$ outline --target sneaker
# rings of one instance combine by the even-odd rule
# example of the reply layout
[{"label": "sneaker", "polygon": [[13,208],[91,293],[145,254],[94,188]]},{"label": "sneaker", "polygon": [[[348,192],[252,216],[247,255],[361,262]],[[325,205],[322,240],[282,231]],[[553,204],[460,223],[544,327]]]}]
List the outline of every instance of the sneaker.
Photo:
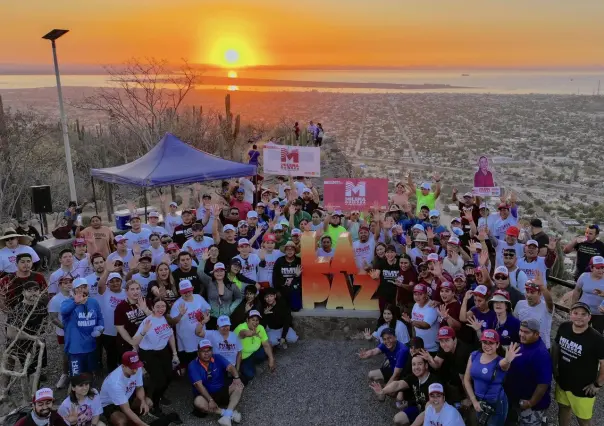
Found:
[{"label": "sneaker", "polygon": [[233,410],[232,420],[236,423],[240,423],[242,418],[242,417],[241,413],[235,410]]},{"label": "sneaker", "polygon": [[219,424],[222,426],[232,426],[231,418],[226,416],[222,416],[218,421],[218,425]]},{"label": "sneaker", "polygon": [[55,386],[57,389],[61,389],[65,387],[67,384],[69,380],[69,379],[68,375],[64,374],[62,374],[59,379]]}]

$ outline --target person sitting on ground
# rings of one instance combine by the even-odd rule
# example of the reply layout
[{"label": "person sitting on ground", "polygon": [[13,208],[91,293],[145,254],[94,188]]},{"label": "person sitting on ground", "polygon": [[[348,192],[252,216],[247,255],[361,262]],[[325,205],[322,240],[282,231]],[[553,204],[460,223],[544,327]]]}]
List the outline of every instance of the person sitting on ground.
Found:
[{"label": "person sitting on ground", "polygon": [[463,419],[458,410],[453,406],[446,402],[444,389],[442,384],[438,383],[433,383],[428,387],[429,397],[429,401],[426,405],[426,409],[416,419],[413,424],[413,426],[431,426],[436,425],[459,426],[464,426],[465,424]]},{"label": "person sitting on ground", "polygon": [[222,426],[231,426],[233,420],[236,424],[241,422],[241,414],[235,410],[241,398],[244,386],[237,370],[227,359],[218,354],[213,354],[212,344],[208,339],[203,339],[198,344],[197,358],[188,364],[188,377],[193,387],[194,403],[194,414],[203,418],[208,413],[217,414],[221,416],[217,422]]},{"label": "person sitting on ground", "polygon": [[[126,352],[122,355],[121,364],[106,377],[102,384],[100,395],[104,416],[112,426],[124,426],[131,424],[138,426],[147,426],[146,422],[141,419],[140,415],[147,415],[153,406],[152,402],[145,394],[143,383],[143,365],[136,352]],[[166,426],[172,422],[178,424],[182,423],[176,413],[171,413],[154,421],[149,426]]]},{"label": "person sitting on ground", "polygon": [[393,304],[387,304],[377,322],[377,328],[372,334],[368,328],[364,330],[364,336],[366,340],[372,340],[373,338],[377,339],[382,344],[381,333],[385,328],[391,328],[395,330],[397,340],[403,344],[406,344],[411,340],[406,326],[399,318],[401,317],[399,308]]},{"label": "person sitting on ground", "polygon": [[218,318],[217,322],[218,330],[206,330],[203,323],[199,323],[196,328],[196,333],[198,337],[210,340],[212,342],[213,352],[222,356],[228,360],[239,371],[241,363],[241,357],[242,345],[239,338],[231,329],[231,322],[228,316],[223,315]]},{"label": "person sitting on ground", "polygon": [[403,390],[412,389],[411,400],[406,400],[407,406],[394,416],[394,423],[397,425],[411,425],[415,420],[425,409],[426,405],[429,401],[429,387],[434,383],[440,382],[437,376],[430,372],[429,366],[427,361],[423,359],[421,355],[418,354],[412,357],[412,374],[401,380],[394,381],[383,387],[377,382],[373,382],[370,386],[373,391],[379,396],[396,393]]},{"label": "person sitting on ground", "polygon": [[99,420],[100,416],[103,412],[99,393],[96,389],[92,388],[92,376],[88,374],[84,373],[71,378],[70,382],[71,386],[71,390],[58,409],[58,413],[62,416],[66,423],[73,426],[104,426],[104,423]]},{"label": "person sitting on ground", "polygon": [[[362,349],[359,353],[359,359],[367,359],[378,355],[382,352],[385,356],[384,364],[378,369],[369,371],[368,376],[369,380],[374,381],[379,381],[388,384],[400,378],[402,374],[409,357],[409,349],[403,344],[397,340],[394,330],[390,328],[385,328],[381,333],[382,342],[376,348],[369,350]],[[378,399],[385,400],[381,395]]]},{"label": "person sitting on ground", "polygon": [[268,357],[268,363],[270,371],[274,371],[276,367],[272,349],[265,329],[260,323],[262,317],[259,311],[253,310],[249,311],[247,321],[236,327],[234,331],[237,336],[241,339],[242,348],[242,356],[241,371],[243,379],[246,384],[254,378],[256,374],[256,365],[262,362]]},{"label": "person sitting on ground", "polygon": [[70,425],[57,411],[53,410],[54,397],[52,389],[48,388],[41,388],[35,392],[32,403],[32,411],[27,416],[23,417],[16,422],[14,426],[68,426]]},{"label": "person sitting on ground", "polygon": [[260,299],[258,296],[258,291],[255,285],[247,285],[244,289],[243,294],[243,298],[240,304],[236,307],[231,316],[231,322],[234,324],[240,324],[246,321],[248,317],[248,313],[253,310],[260,311],[262,310],[262,304]]},{"label": "person sitting on ground", "polygon": [[265,326],[269,341],[272,346],[278,346],[283,349],[287,349],[287,344],[291,344],[298,341],[298,336],[292,327],[292,315],[288,305],[282,299],[277,297],[277,293],[274,288],[270,287],[264,291],[263,318],[263,325]]}]

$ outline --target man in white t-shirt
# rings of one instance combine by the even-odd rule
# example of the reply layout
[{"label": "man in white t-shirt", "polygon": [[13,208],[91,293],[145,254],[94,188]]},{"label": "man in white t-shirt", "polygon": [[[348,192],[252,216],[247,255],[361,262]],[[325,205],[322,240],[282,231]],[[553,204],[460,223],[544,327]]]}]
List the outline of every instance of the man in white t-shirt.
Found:
[{"label": "man in white t-shirt", "polygon": [[183,251],[187,251],[193,256],[197,259],[198,263],[201,264],[203,260],[202,259],[204,253],[206,253],[209,247],[214,244],[214,240],[210,237],[204,236],[204,228],[202,224],[198,223],[194,223],[191,228],[193,237],[185,242],[182,248]]},{"label": "man in white t-shirt", "polygon": [[511,226],[505,231],[505,240],[496,240],[496,249],[495,247],[496,254],[496,267],[500,266],[504,266],[503,251],[511,249],[515,250],[518,258],[522,257],[524,254],[524,244],[519,243],[518,238],[521,231],[515,226]]},{"label": "man in white t-shirt", "polygon": [[241,353],[242,347],[240,339],[235,333],[231,331],[231,322],[228,316],[222,315],[217,320],[217,324],[218,330],[206,330],[200,322],[197,328],[199,337],[207,339],[212,343],[213,353],[221,355],[225,358],[234,366],[239,370],[241,359]]},{"label": "man in white t-shirt", "polygon": [[59,279],[66,275],[71,275],[73,279],[78,278],[75,274],[73,258],[73,252],[69,249],[64,249],[60,251],[59,256],[60,268],[51,274],[49,280],[49,286],[48,291],[49,295],[55,295],[58,291],[58,287]]},{"label": "man in white t-shirt", "polygon": [[113,369],[118,364],[118,353],[117,330],[114,323],[115,315],[115,310],[118,304],[127,298],[127,293],[122,287],[123,281],[121,275],[116,272],[110,272],[107,277],[106,282],[103,282],[103,277],[99,282],[99,302],[103,316],[105,327],[101,336],[101,344],[106,353],[107,361],[107,369]]},{"label": "man in white t-shirt", "polygon": [[510,285],[518,290],[523,294],[525,294],[525,284],[528,279],[526,273],[518,268],[517,263],[519,257],[518,256],[516,250],[512,248],[513,249],[504,249],[502,254],[504,266],[508,269],[508,272],[510,281]]},{"label": "man in white t-shirt", "polygon": [[213,230],[213,225],[215,218],[212,203],[212,198],[210,193],[204,193],[201,198],[201,203],[196,212],[196,218],[203,226],[204,235],[211,237]]},{"label": "man in white t-shirt", "polygon": [[134,257],[132,250],[128,250],[128,239],[121,235],[115,236],[116,251],[112,252],[107,258],[107,262],[112,262],[119,261],[122,263],[123,271],[124,273],[128,273],[130,268],[129,264],[130,260]]},{"label": "man in white t-shirt", "polygon": [[[503,240],[505,237],[507,229],[512,226],[517,226],[518,220],[510,212],[511,206],[506,203],[501,203],[498,207],[498,218],[494,220],[489,229],[489,234],[498,239]],[[497,216],[497,213],[492,214]]]},{"label": "man in white t-shirt", "polygon": [[526,292],[525,294],[526,300],[519,300],[514,310],[514,314],[521,322],[531,318],[539,321],[540,327],[539,333],[547,348],[549,349],[551,344],[551,329],[554,304],[551,294],[544,284],[540,274],[537,279],[527,281],[525,285]]},{"label": "man in white t-shirt", "polygon": [[420,413],[412,425],[435,426],[464,426],[465,424],[461,415],[457,409],[449,404],[445,400],[444,389],[441,383],[433,383],[428,387],[429,397],[429,402],[426,406],[425,412]]},{"label": "man in white t-shirt", "polygon": [[124,238],[126,238],[127,242],[127,246],[129,250],[133,249],[135,245],[139,245],[141,249],[147,249],[150,245],[149,237],[152,233],[150,229],[146,229],[142,228],[141,218],[137,216],[133,216],[130,220],[131,230],[124,234]]},{"label": "man in white t-shirt", "polygon": [[169,212],[164,215],[164,226],[168,234],[168,235],[172,236],[175,228],[183,223],[181,215],[177,214],[177,210],[178,206],[176,202],[170,202],[169,205]]},{"label": "man in white t-shirt", "polygon": [[129,351],[124,353],[121,359],[121,364],[107,376],[103,382],[100,393],[100,397],[104,415],[110,424],[116,426],[129,424],[140,425],[147,424],[138,415],[147,415],[153,405],[151,400],[145,395],[145,391],[143,385],[143,364],[140,360],[136,352]]},{"label": "man in white t-shirt", "polygon": [[370,227],[364,223],[359,226],[358,235],[359,239],[353,242],[352,246],[356,264],[359,270],[364,270],[368,268],[372,265],[375,247],[375,240],[370,237]]},{"label": "man in white t-shirt", "polygon": [[261,261],[260,257],[256,254],[251,252],[251,248],[249,240],[245,238],[243,238],[238,241],[238,248],[239,254],[232,259],[236,259],[240,260],[242,266],[241,273],[246,277],[256,282],[258,281],[258,269],[260,265]]},{"label": "man in white t-shirt", "polygon": [[518,259],[518,267],[527,274],[528,279],[535,279],[538,271],[542,277],[546,277],[546,271],[554,265],[556,258],[556,253],[554,250],[556,242],[554,238],[550,238],[550,244],[547,248],[547,253],[545,257],[539,256],[539,243],[534,240],[529,240],[526,242],[524,256]]},{"label": "man in white t-shirt", "polygon": [[163,235],[173,235],[168,233],[168,231],[163,227],[158,224],[160,215],[157,211],[153,211],[148,214],[148,223],[142,225],[142,229],[147,229],[151,231],[151,233],[157,233],[160,237]]},{"label": "man in white t-shirt", "polygon": [[62,373],[56,385],[56,389],[61,389],[67,385],[69,379],[68,372],[68,359],[67,355],[63,349],[64,341],[64,333],[62,319],[60,314],[61,310],[61,303],[65,300],[69,299],[73,284],[73,278],[68,274],[61,277],[58,281],[58,292],[49,300],[48,307],[49,317],[51,321],[55,326],[55,331],[58,343],[61,347],[63,369],[62,367]]},{"label": "man in white t-shirt", "polygon": [[28,245],[31,240],[31,237],[17,234],[13,229],[8,229],[2,237],[0,237],[0,273],[17,273],[16,259],[17,255],[24,253],[30,254],[34,264],[40,261],[40,259],[36,252]]},{"label": "man in white t-shirt", "polygon": [[273,271],[276,260],[284,255],[284,253],[275,249],[276,238],[274,233],[266,233],[263,237],[262,249],[258,251],[259,258],[265,262],[259,269],[258,274],[258,284],[264,287],[268,286],[273,287],[272,280]]},{"label": "man in white t-shirt", "polygon": [[[92,266],[90,260],[90,256],[87,252],[87,243],[85,239],[81,238],[76,238],[73,242],[74,251],[73,254],[73,273],[74,277],[85,277],[93,272]],[[94,246],[94,239],[90,241]]]},{"label": "man in white t-shirt", "polygon": [[132,274],[132,279],[139,283],[141,288],[141,292],[144,299],[147,297],[148,286],[150,282],[156,279],[156,274],[153,272],[151,272],[152,266],[152,259],[150,255],[145,255],[140,257],[137,269],[139,272],[133,275]]},{"label": "man in white t-shirt", "polygon": [[431,307],[429,304],[428,288],[423,284],[416,284],[413,289],[413,296],[415,303],[412,310],[412,314],[411,318],[406,314],[402,315],[404,320],[412,325],[415,331],[415,335],[422,338],[424,342],[424,348],[434,356],[438,350],[437,338],[439,325],[438,318],[438,313],[435,308]]}]

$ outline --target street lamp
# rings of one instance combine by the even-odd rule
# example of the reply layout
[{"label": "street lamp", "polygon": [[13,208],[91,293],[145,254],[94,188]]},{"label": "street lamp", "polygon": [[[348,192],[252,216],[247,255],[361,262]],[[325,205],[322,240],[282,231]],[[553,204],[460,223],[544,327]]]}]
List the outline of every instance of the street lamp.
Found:
[{"label": "street lamp", "polygon": [[68,129],[64,108],[58,63],[55,41],[70,30],[54,29],[41,38],[51,41],[53,56],[56,79],[58,93],[60,113],[61,119],[66,161],[68,175],[70,194],[70,199],[77,203],[77,199],[75,183],[72,163]]}]

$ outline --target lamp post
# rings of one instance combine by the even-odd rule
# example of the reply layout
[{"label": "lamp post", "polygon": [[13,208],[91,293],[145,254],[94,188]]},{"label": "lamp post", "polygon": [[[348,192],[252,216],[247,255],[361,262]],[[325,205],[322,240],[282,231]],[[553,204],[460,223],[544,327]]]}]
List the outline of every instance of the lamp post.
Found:
[{"label": "lamp post", "polygon": [[56,79],[62,128],[67,169],[70,193],[70,200],[77,202],[77,197],[73,170],[69,138],[67,123],[64,108],[61,84],[56,49],[56,40],[68,32],[70,30],[54,29],[41,38],[51,41],[53,56]]}]

